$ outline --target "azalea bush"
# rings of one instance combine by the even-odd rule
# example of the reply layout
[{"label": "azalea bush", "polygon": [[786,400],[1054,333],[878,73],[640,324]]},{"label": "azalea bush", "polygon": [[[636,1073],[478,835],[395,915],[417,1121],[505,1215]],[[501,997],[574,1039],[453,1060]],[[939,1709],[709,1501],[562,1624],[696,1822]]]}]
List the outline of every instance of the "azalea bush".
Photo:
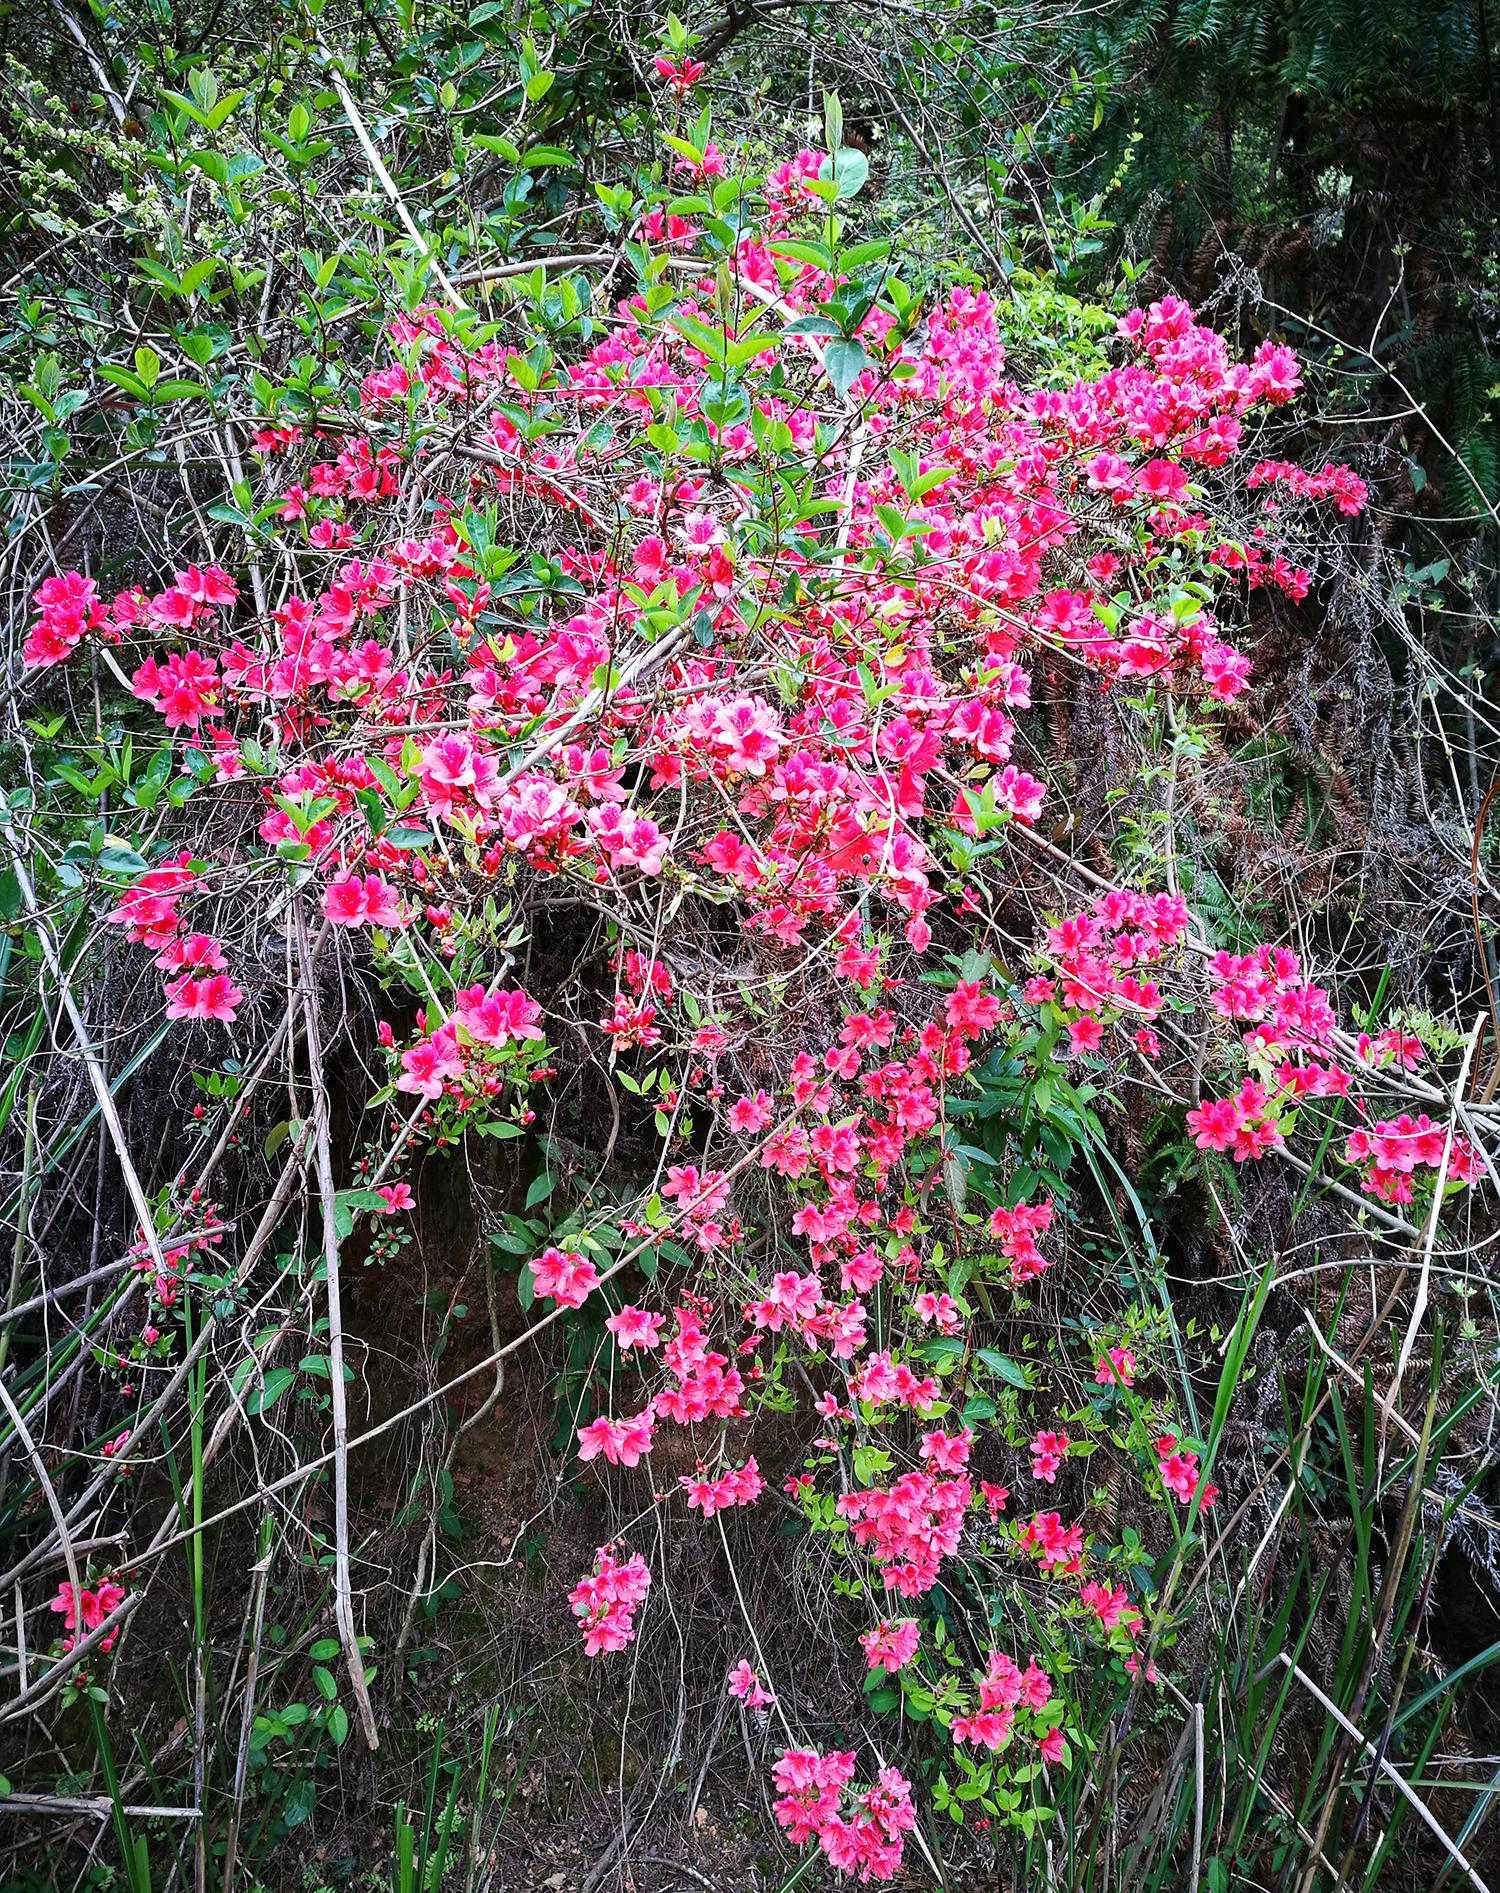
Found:
[{"label": "azalea bush", "polygon": [[[1291,1498],[1236,1434],[1246,1402],[1290,1443],[1317,1409],[1336,1460],[1367,1367],[1328,1391],[1322,1355],[1295,1395],[1257,1337],[1305,1213],[1320,1254],[1415,1259],[1424,1283],[1381,1411],[1389,1420],[1421,1326],[1435,1249],[1488,1188],[1493,1106],[1464,1100],[1475,1044],[1468,1020],[1389,1015],[1299,912],[1262,931],[1233,921],[1175,817],[1256,695],[1259,645],[1338,574],[1370,496],[1359,473],[1306,447],[1297,355],[1273,336],[1244,349],[1172,295],[1098,322],[1072,349],[1009,355],[1004,285],[907,280],[901,254],[859,227],[869,168],[829,100],[822,140],[757,173],[718,146],[683,29],[655,60],[665,156],[649,189],[601,187],[616,245],[601,278],[515,275],[497,311],[436,268],[414,269],[356,389],[255,372],[231,426],[243,476],[201,506],[220,529],[114,584],[62,556],[31,597],[19,654],[34,771],[6,807],[13,919],[29,930],[60,1053],[85,1074],[131,1202],[127,1267],[76,1355],[95,1435],[67,1461],[16,1570],[33,1661],[105,1731],[119,1628],[159,1579],[162,1552],[255,1502],[206,1495],[211,1459],[242,1428],[255,1456],[310,1423],[316,1445],[261,1484],[270,1495],[327,1476],[310,1619],[321,1753],[379,1741],[390,1642],[363,1629],[349,1452],[532,1355],[548,1363],[558,1473],[598,1549],[548,1580],[554,1633],[590,1687],[674,1611],[666,1520],[714,1570],[722,1661],[690,1682],[738,1724],[784,1873],[819,1849],[830,1874],[923,1885],[1020,1861],[1086,1883],[1132,1731],[1167,1726],[1156,1760],[1178,1806],[1172,1743],[1221,1628],[1215,1582],[1249,1581]],[[392,1419],[351,1412],[348,1274],[376,1268],[389,1303],[414,1295],[423,1188],[465,1166],[477,1175],[490,1336]],[[194,1068],[155,1171],[120,1141],[110,1066],[76,1008],[92,983],[171,1068]],[[1179,1318],[1152,1209],[1192,1177],[1237,1269],[1212,1322]],[[795,1661],[746,1568],[769,1534],[786,1541],[821,1614]],[[1084,833],[1063,703],[1115,758],[1111,824]],[[1297,1650],[1324,1593],[1301,1567],[1255,1606]],[[1226,1787],[1211,1855],[1223,1886],[1248,1839]],[[143,1535],[132,1492],[160,1479],[164,1438],[172,1461],[164,1523]],[[253,1723],[256,1778],[306,1720]],[[59,849],[51,813],[70,790],[98,806]],[[191,363],[134,361],[144,396]],[[437,1554],[425,1542],[414,1589],[438,1608]],[[1239,1673],[1253,1731],[1266,1676]],[[844,1679],[822,1707],[801,1670]],[[1252,1230],[1256,1202],[1279,1205],[1276,1234]]]}]

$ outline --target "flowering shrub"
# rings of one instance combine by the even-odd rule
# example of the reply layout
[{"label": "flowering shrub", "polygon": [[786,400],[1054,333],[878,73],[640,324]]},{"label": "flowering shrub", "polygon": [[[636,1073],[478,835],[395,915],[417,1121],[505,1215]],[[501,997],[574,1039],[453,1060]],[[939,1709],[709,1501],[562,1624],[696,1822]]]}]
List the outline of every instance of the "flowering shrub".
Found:
[{"label": "flowering shrub", "polygon": [[[1086,680],[1148,733],[1216,716],[1248,689],[1252,594],[1309,596],[1328,515],[1357,515],[1366,489],[1350,469],[1267,457],[1301,377],[1290,349],[1265,340],[1247,361],[1171,297],[1121,322],[1112,366],[1090,381],[1028,381],[1007,362],[997,298],[967,285],[927,302],[842,224],[858,175],[845,153],[799,152],[758,181],[731,176],[704,119],[673,138],[675,193],[642,209],[628,236],[636,287],[572,346],[428,305],[398,319],[348,428],[268,411],[254,430],[263,525],[296,581],[274,599],[215,565],[105,596],[76,570],[42,584],[24,658],[38,672],[91,653],[158,722],[199,826],[201,853],[142,826],[106,919],[160,971],[165,1018],[236,1041],[270,984],[256,942],[310,913],[317,953],[357,951],[415,1006],[380,1029],[392,1143],[344,1208],[375,1218],[407,1214],[417,1147],[527,1134],[553,1067],[551,995],[519,984],[513,955],[551,901],[607,919],[613,967],[585,1036],[663,1148],[653,1174],[611,1177],[607,1204],[525,1256],[519,1298],[536,1316],[600,1320],[610,1404],[576,1425],[576,1459],[638,1479],[644,1509],[676,1505],[722,1536],[726,1512],[774,1507],[834,1571],[871,1710],[936,1735],[900,1767],[805,1745],[780,1680],[743,1658],[730,1697],[786,1738],[771,1771],[776,1822],[860,1880],[891,1880],[915,1827],[914,1776],[949,1815],[1035,1830],[1083,1739],[1081,1674],[1103,1691],[1153,1684],[1166,1616],[1147,1538],[1185,1554],[1215,1507],[1214,1447],[1177,1407],[1159,1325],[1120,1295],[1072,1316],[1082,1379],[992,1343],[1069,1263],[1067,1141],[969,1143],[1006,1071],[1045,1127],[1054,1103],[1078,1126],[1113,1071],[1174,1098],[1166,1073],[1201,1032],[1201,1095],[1181,1101],[1193,1145],[1238,1164],[1288,1153],[1305,1114],[1349,1108],[1360,1120],[1337,1144],[1355,1187],[1390,1207],[1474,1182],[1483,1166],[1471,1143],[1426,1113],[1386,1115],[1424,1054],[1399,1027],[1354,1038],[1287,946],[1217,947],[1164,857],[1069,896],[1017,940],[1009,891],[1044,860],[1070,866],[1040,825],[1067,813],[1032,699],[1038,674]],[[569,1594],[589,1658],[627,1649],[653,1593],[646,1554],[611,1542]],[[737,958],[728,978],[675,951],[674,925],[686,913],[727,917]],[[756,1420],[794,1413],[806,1450],[762,1471]],[[1111,1523],[1088,1500],[1082,1463],[1098,1450],[1117,1467]],[[141,1345],[168,1354],[155,1320],[176,1290],[162,1274]],[[657,73],[680,99],[701,69],[664,57]],[[757,985],[790,1008],[771,1030]]]}]

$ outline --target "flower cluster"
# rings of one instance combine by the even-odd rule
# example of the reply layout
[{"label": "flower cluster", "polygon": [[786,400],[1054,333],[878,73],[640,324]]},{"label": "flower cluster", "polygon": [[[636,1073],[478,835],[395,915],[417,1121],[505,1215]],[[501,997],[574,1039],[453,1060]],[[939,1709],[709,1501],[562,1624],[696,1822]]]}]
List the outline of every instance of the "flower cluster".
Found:
[{"label": "flower cluster", "polygon": [[753,1711],[764,1709],[772,1705],[775,1698],[764,1686],[757,1671],[753,1668],[747,1659],[741,1659],[729,1673],[726,1686],[729,1697],[743,1702],[748,1710]]},{"label": "flower cluster", "polygon": [[887,1488],[873,1487],[841,1495],[837,1502],[838,1515],[849,1521],[851,1542],[868,1550],[885,1586],[905,1598],[916,1598],[936,1584],[942,1559],[956,1552],[974,1489],[966,1476],[935,1480],[926,1472],[913,1471],[903,1475]]},{"label": "flower cluster", "polygon": [[[986,1669],[977,1679],[977,1697],[975,1710],[954,1717],[949,1731],[955,1743],[976,1745],[995,1753],[1007,1747],[1015,1734],[1017,1709],[1039,1714],[1052,1701],[1052,1682],[1043,1668],[1032,1658],[1023,1672],[1007,1654],[993,1649],[988,1652]],[[1061,1727],[1051,1720],[1035,1725],[1036,1738],[1044,1758],[1053,1762],[1060,1758],[1065,1740]]]},{"label": "flower cluster", "polygon": [[1236,1164],[1255,1159],[1283,1145],[1284,1139],[1278,1118],[1270,1107],[1270,1098],[1266,1086],[1248,1077],[1233,1096],[1210,1100],[1188,1110],[1185,1120],[1197,1148],[1231,1154]]},{"label": "flower cluster", "polygon": [[581,1308],[589,1295],[598,1284],[598,1272],[592,1261],[581,1255],[552,1246],[529,1264],[536,1295],[553,1300],[562,1308]]},{"label": "flower cluster", "polygon": [[519,989],[487,989],[478,984],[457,991],[450,1016],[435,1024],[425,1010],[418,1015],[419,1036],[400,1053],[395,1090],[432,1101],[448,1096],[460,1105],[497,1095],[519,1052],[531,1042],[544,1042],[540,1006]]},{"label": "flower cluster", "polygon": [[[63,1650],[72,1650],[76,1635],[91,1633],[124,1602],[127,1594],[114,1577],[105,1576],[96,1580],[91,1587],[75,1586],[69,1581],[62,1582],[49,1606],[50,1610],[61,1615],[68,1634],[63,1640]],[[118,1635],[118,1626],[101,1639],[99,1649],[109,1651]]]},{"label": "flower cluster", "polygon": [[870,1630],[860,1634],[859,1642],[866,1655],[868,1668],[880,1667],[889,1673],[894,1673],[910,1663],[917,1651],[920,1641],[920,1628],[915,1620],[908,1618],[895,1620],[885,1619]]},{"label": "flower cluster", "polygon": [[1150,1058],[1158,1054],[1161,1046],[1153,1024],[1166,1000],[1156,971],[1187,934],[1190,914],[1181,896],[1111,889],[1097,897],[1088,912],[1071,914],[1049,927],[1046,938],[1049,972],[1033,976],[1023,987],[1024,999],[1046,1009],[1067,1028],[1070,1051],[1080,1054],[1102,1050],[1112,1025],[1128,1028],[1134,1048]]},{"label": "flower cluster", "polygon": [[598,1548],[591,1572],[580,1579],[568,1596],[574,1614],[579,1620],[584,1633],[586,1655],[591,1656],[626,1648],[635,1634],[634,1615],[649,1590],[652,1575],[640,1553],[628,1555],[623,1562],[616,1558],[613,1546]]},{"label": "flower cluster", "polygon": [[679,1483],[685,1492],[689,1509],[698,1509],[707,1520],[722,1510],[753,1504],[763,1491],[765,1484],[753,1455],[740,1467],[727,1469],[715,1477],[708,1477],[701,1464],[694,1474],[681,1476]]},{"label": "flower cluster", "polygon": [[1246,476],[1246,488],[1266,487],[1283,490],[1299,498],[1310,500],[1331,499],[1338,511],[1347,516],[1356,516],[1363,510],[1368,498],[1367,484],[1344,465],[1326,462],[1318,472],[1310,472],[1286,460],[1266,460],[1257,463]]},{"label": "flower cluster", "polygon": [[1161,1435],[1155,1441],[1158,1469],[1164,1488],[1184,1504],[1191,1504],[1196,1497],[1197,1509],[1201,1510],[1212,1505],[1218,1496],[1218,1488],[1201,1478],[1198,1455],[1182,1447],[1175,1435],[1169,1432]]},{"label": "flower cluster", "polygon": [[[854,384],[883,450],[841,468],[827,450],[808,373],[822,358],[805,337],[755,330],[756,374],[778,373],[731,422],[711,417],[715,362],[703,343],[718,276],[687,277],[665,328],[633,294],[587,353],[527,386],[496,342],[463,349],[433,310],[392,325],[398,361],[365,384],[370,426],[279,489],[279,517],[336,564],[316,596],[292,595],[235,637],[222,626],[239,593],[220,569],[187,567],[157,596],[126,590],[107,607],[81,573],[46,580],[25,654],[33,668],[61,662],[86,639],[150,645],[131,686],[223,781],[259,779],[262,843],[326,877],[325,913],[337,926],[400,929],[424,920],[443,950],[462,874],[497,880],[522,862],[537,873],[619,889],[676,870],[743,904],[750,926],[784,947],[832,933],[839,974],[868,989],[887,955],[857,924],[874,895],[918,953],[928,947],[946,837],[1039,818],[1046,788],[1013,761],[1017,715],[1030,705],[1028,653],[1058,648],[1107,679],[1162,680],[1221,699],[1243,690],[1249,666],[1205,606],[1186,615],[1159,589],[1166,555],[1259,573],[1280,551],[1215,539],[1211,526],[1253,415],[1288,401],[1299,380],[1289,350],[1266,343],[1247,365],[1170,297],[1120,324],[1127,359],[1091,384],[1027,392],[1009,377],[995,303],[983,290],[955,289],[916,342],[881,302],[868,309],[858,334],[869,364]],[[625,531],[560,549],[570,608],[500,635],[491,628],[492,585],[474,571],[459,497],[440,497],[421,538],[382,529],[419,460],[376,432],[413,387],[482,412],[490,487],[587,523],[578,488],[608,475]],[[1115,1015],[1147,1028],[1157,999],[1135,969],[1175,924],[1157,912],[1098,917],[1108,935],[1059,946],[1073,1050],[1094,1050]],[[768,456],[821,484],[840,508],[838,600],[815,602],[821,548],[778,544],[768,558],[754,519],[780,486],[757,487],[750,463]],[[731,260],[752,311],[814,312],[840,285],[746,233]],[[563,741],[629,638],[654,634],[662,614],[702,627],[696,644],[667,640],[655,695],[624,676],[576,737]],[[804,602],[785,623],[781,694],[737,676],[738,645],[761,600],[790,584]],[[174,969],[173,1017],[232,1020],[238,992],[210,949]],[[663,400],[722,457],[731,477],[717,489],[687,463],[670,474],[651,435]],[[803,153],[766,182],[767,236],[817,205],[818,154]],[[450,662],[409,661],[394,625],[427,599],[448,622]],[[617,1004],[607,1026],[619,1045],[652,1044],[651,1000]],[[255,437],[268,467],[318,443],[270,425]],[[274,773],[240,733],[267,720],[281,736]],[[1107,520],[1110,551],[1079,561],[1079,536]],[[1358,482],[1328,468],[1317,477],[1352,507]],[[669,84],[691,85],[693,62],[663,56]],[[502,760],[540,730],[547,743],[521,764]],[[952,1028],[983,1029],[957,994]],[[422,1054],[422,1096],[443,1081]],[[664,815],[688,790],[695,819]]]},{"label": "flower cluster", "polygon": [[[1187,1111],[1187,1125],[1198,1148],[1231,1155],[1237,1164],[1282,1148],[1299,1104],[1308,1098],[1353,1099],[1362,1116],[1369,1110],[1356,1088],[1370,1070],[1415,1068],[1424,1055],[1420,1039],[1395,1027],[1359,1034],[1349,1061],[1328,991],[1306,979],[1298,955],[1285,946],[1262,944],[1243,954],[1219,950],[1209,960],[1211,1007],[1220,1018],[1243,1026],[1242,1050],[1254,1069],[1231,1094],[1204,1100]],[[1342,1144],[1344,1160],[1359,1171],[1360,1187],[1391,1206],[1412,1202],[1416,1172],[1446,1167],[1446,1177],[1458,1186],[1473,1182],[1481,1172],[1479,1157],[1467,1139],[1421,1114],[1404,1113],[1357,1128]]]},{"label": "flower cluster", "polygon": [[893,1880],[902,1863],[904,1835],[916,1825],[910,1782],[895,1768],[881,1767],[870,1787],[852,1786],[857,1761],[853,1751],[788,1749],[772,1767],[776,1796],[772,1806],[775,1818],[798,1846],[814,1838],[832,1864],[864,1882]]},{"label": "flower cluster", "polygon": [[1467,1138],[1434,1121],[1425,1113],[1403,1113],[1392,1119],[1381,1120],[1351,1132],[1343,1150],[1346,1161],[1361,1168],[1362,1188],[1386,1203],[1398,1205],[1413,1201],[1413,1176],[1421,1168],[1436,1172],[1446,1167],[1446,1178],[1461,1185],[1472,1182],[1480,1172],[1479,1159]]},{"label": "flower cluster", "polygon": [[167,1018],[232,1022],[245,995],[226,972],[228,961],[219,940],[205,932],[192,930],[179,906],[199,884],[198,870],[190,849],[181,849],[176,856],[140,874],[121,895],[106,918],[124,931],[127,940],[146,946],[155,956],[155,965],[168,974],[165,984]]}]

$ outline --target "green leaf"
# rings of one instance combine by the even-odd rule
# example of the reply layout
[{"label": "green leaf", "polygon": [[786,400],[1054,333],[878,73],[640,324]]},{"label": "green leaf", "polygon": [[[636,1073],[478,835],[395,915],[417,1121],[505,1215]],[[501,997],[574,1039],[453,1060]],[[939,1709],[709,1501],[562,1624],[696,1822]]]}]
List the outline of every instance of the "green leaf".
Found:
[{"label": "green leaf", "polygon": [[843,144],[844,118],[841,103],[837,93],[824,93],[824,128],[826,147],[831,154],[839,152]]},{"label": "green leaf", "polygon": [[1029,1386],[1024,1369],[1010,1357],[990,1348],[979,1348],[978,1357],[988,1368],[1013,1387],[1023,1390]]},{"label": "green leaf", "polygon": [[136,851],[117,843],[111,843],[102,847],[97,857],[98,865],[107,872],[136,876],[149,871],[149,863]]},{"label": "green leaf", "polygon": [[815,239],[795,239],[779,238],[767,245],[774,256],[783,256],[830,271],[833,266],[833,259],[827,244]]},{"label": "green leaf", "polygon": [[288,1367],[274,1367],[266,1373],[261,1384],[252,1389],[246,1401],[246,1411],[252,1415],[264,1415],[285,1394],[296,1378],[295,1369]]},{"label": "green leaf", "polygon": [[734,340],[729,345],[727,357],[730,366],[739,366],[776,346],[779,339],[777,335],[760,332]]},{"label": "green leaf", "polygon": [[856,340],[839,339],[829,342],[824,352],[824,369],[830,383],[841,401],[847,403],[853,383],[859,374],[870,365],[870,360],[862,344]]},{"label": "green leaf", "polygon": [[282,1821],[288,1829],[298,1827],[311,1816],[316,1801],[316,1783],[310,1775],[293,1784],[282,1804]]},{"label": "green leaf", "polygon": [[397,807],[402,806],[407,787],[385,759],[372,753],[365,759],[371,772],[387,795]]},{"label": "green leaf", "polygon": [[862,189],[869,176],[869,160],[862,152],[848,147],[839,149],[835,158],[825,159],[820,169],[820,178],[831,178],[837,186],[837,195],[840,200],[852,198]]},{"label": "green leaf", "polygon": [[889,254],[891,246],[886,240],[875,240],[852,246],[840,252],[840,263],[844,270],[853,271],[868,263],[886,258]]},{"label": "green leaf", "polygon": [[385,1209],[385,1201],[377,1191],[369,1189],[353,1189],[336,1193],[334,1201],[334,1219],[336,1233],[341,1240],[352,1234],[355,1211],[379,1211]]},{"label": "green leaf", "polygon": [[726,358],[727,347],[724,332],[712,328],[695,317],[683,311],[674,311],[670,317],[671,324],[682,336],[714,362],[723,363]]},{"label": "green leaf", "polygon": [[138,399],[145,399],[150,391],[136,373],[123,365],[109,362],[99,362],[96,371],[107,380]]},{"label": "green leaf", "polygon": [[[522,161],[521,150],[509,139],[499,134],[475,133],[470,135],[473,143],[502,157],[512,165],[520,165]],[[497,13],[509,11],[509,0],[494,0],[492,7],[479,10],[486,13],[492,10]]]},{"label": "green leaf", "polygon": [[957,469],[949,466],[934,467],[913,479],[907,489],[909,498],[915,502],[953,475]]}]

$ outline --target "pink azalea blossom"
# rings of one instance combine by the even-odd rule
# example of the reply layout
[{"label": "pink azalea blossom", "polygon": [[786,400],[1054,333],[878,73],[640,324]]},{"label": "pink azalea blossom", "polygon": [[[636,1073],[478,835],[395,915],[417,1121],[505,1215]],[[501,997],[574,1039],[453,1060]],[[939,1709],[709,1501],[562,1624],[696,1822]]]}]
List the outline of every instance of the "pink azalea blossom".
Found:
[{"label": "pink azalea blossom", "polygon": [[579,1309],[599,1282],[597,1270],[591,1261],[577,1253],[550,1246],[529,1264],[535,1294],[540,1297],[555,1300],[561,1308]]},{"label": "pink azalea blossom", "polygon": [[774,1702],[774,1697],[763,1685],[758,1674],[747,1659],[743,1658],[730,1670],[727,1681],[727,1692],[730,1697],[743,1701],[747,1709],[754,1710],[765,1708]]}]

